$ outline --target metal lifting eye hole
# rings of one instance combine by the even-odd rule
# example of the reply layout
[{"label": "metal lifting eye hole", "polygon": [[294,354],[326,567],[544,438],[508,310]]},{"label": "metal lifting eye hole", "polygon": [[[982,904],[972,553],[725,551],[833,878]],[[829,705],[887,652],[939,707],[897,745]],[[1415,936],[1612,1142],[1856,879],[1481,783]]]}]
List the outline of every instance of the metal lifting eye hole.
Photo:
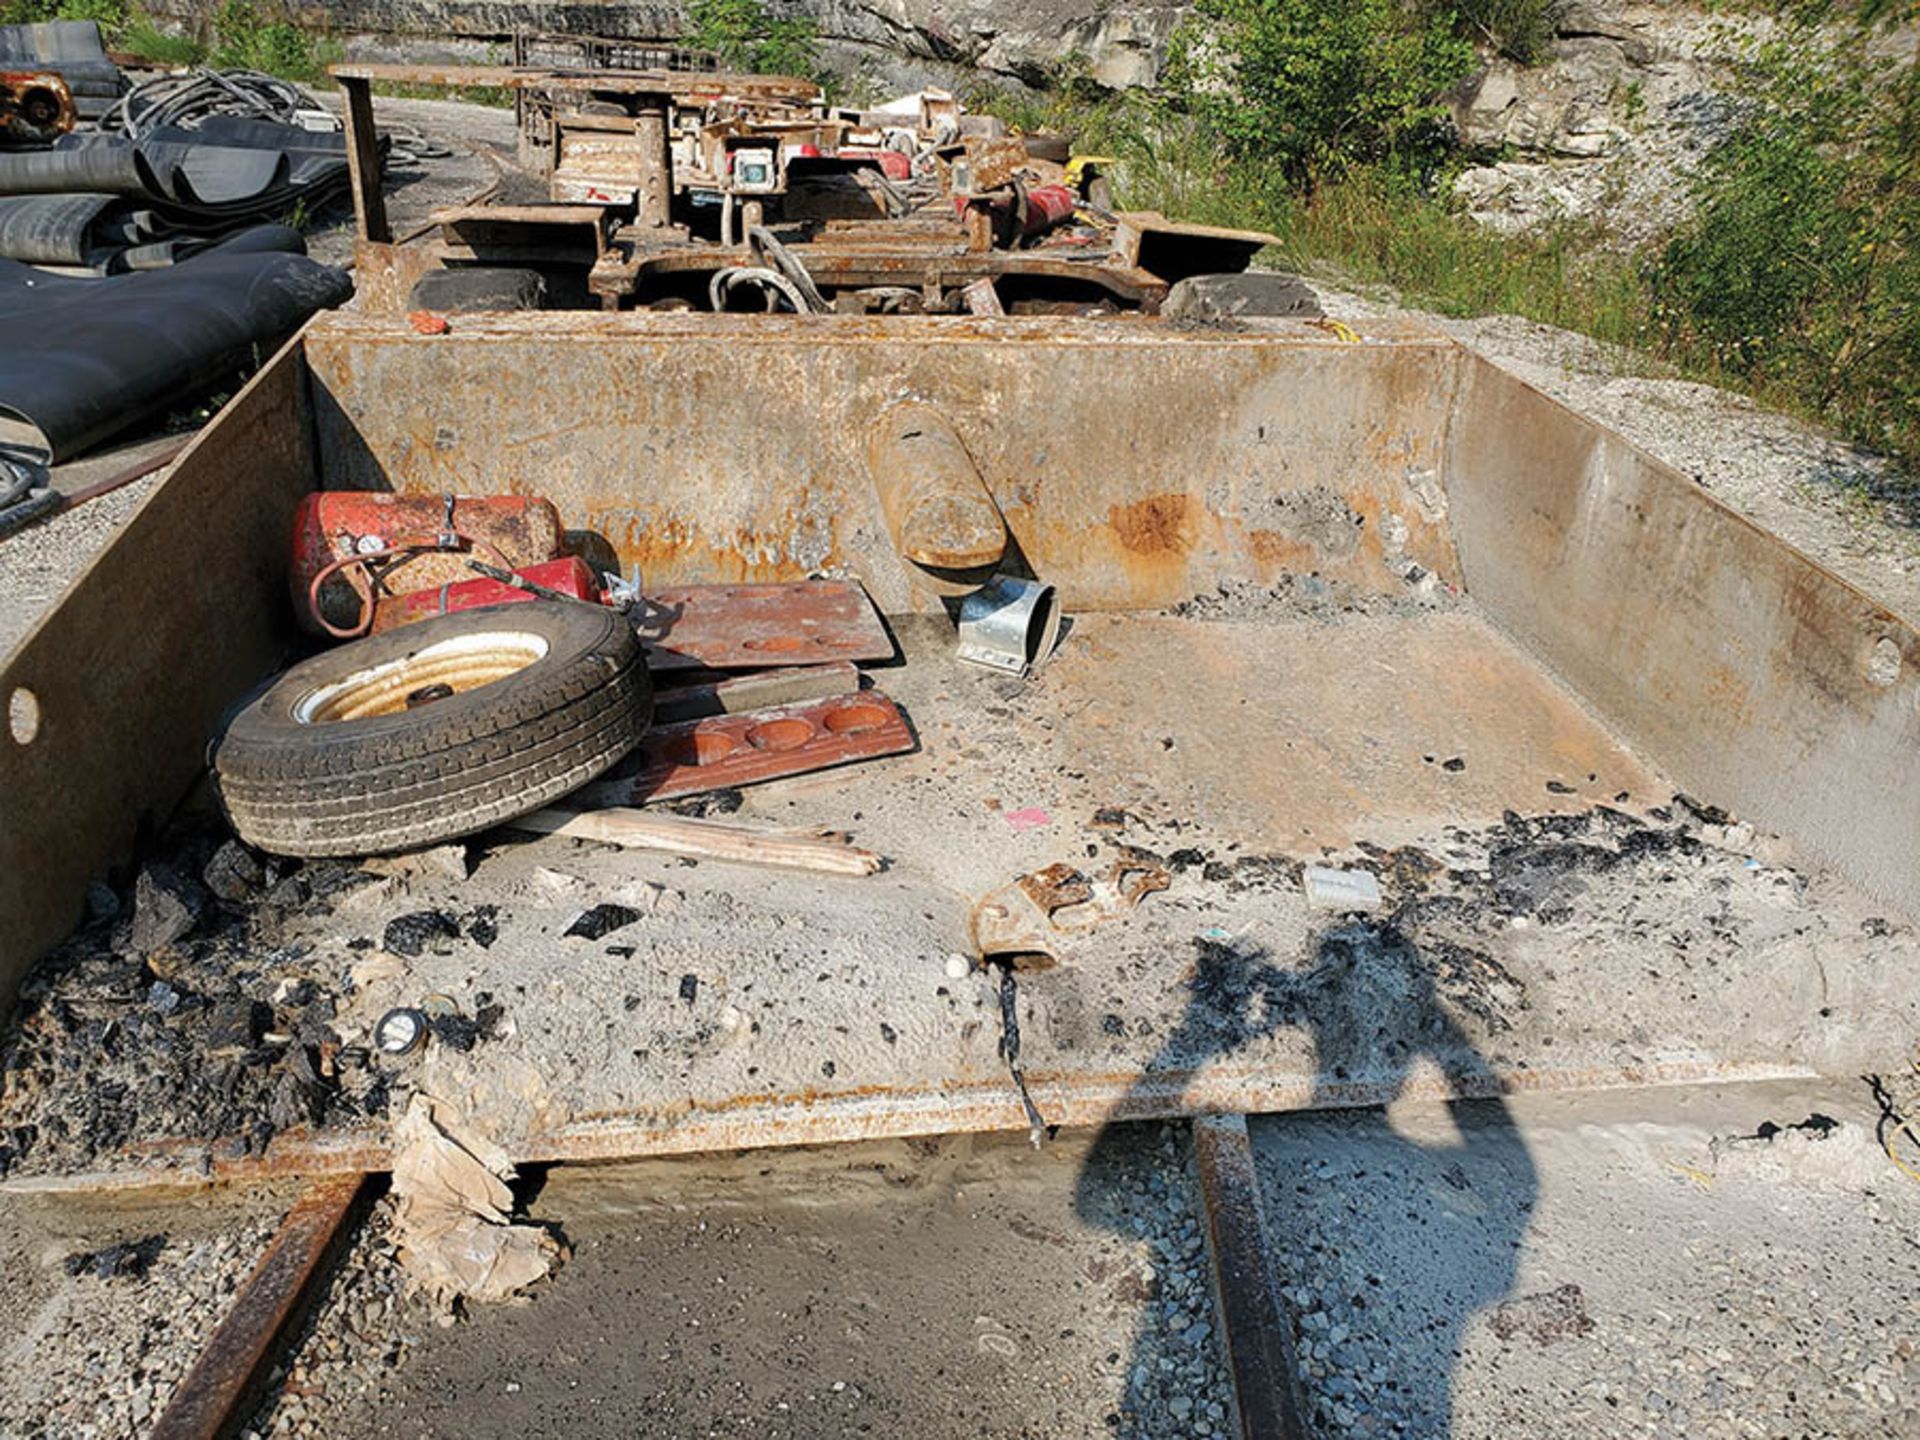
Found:
[{"label": "metal lifting eye hole", "polygon": [[41,722],[41,709],[37,696],[24,686],[13,689],[8,702],[8,729],[14,742],[23,747],[32,743],[39,733]]},{"label": "metal lifting eye hole", "polygon": [[727,735],[710,732],[697,732],[691,735],[679,738],[667,746],[659,757],[672,764],[695,767],[719,762],[739,748],[737,742]]},{"label": "metal lifting eye hole", "polygon": [[888,718],[887,712],[876,705],[855,703],[843,706],[827,713],[821,722],[829,732],[836,734],[857,734],[876,729],[885,724]]}]

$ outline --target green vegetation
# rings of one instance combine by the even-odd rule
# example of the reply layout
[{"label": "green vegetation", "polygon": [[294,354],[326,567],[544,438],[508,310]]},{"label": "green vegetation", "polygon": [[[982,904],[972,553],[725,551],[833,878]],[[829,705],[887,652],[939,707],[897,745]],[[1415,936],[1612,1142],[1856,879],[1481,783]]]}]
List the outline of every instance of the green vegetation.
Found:
[{"label": "green vegetation", "polygon": [[339,47],[333,42],[320,39],[283,19],[275,19],[264,13],[257,0],[224,0],[212,17],[209,63],[221,68],[258,70],[300,83],[316,83],[325,79],[326,67],[339,58]]},{"label": "green vegetation", "polygon": [[137,12],[130,16],[111,43],[136,56],[163,66],[181,68],[202,64],[206,56],[205,46],[192,36],[163,31],[146,14]]},{"label": "green vegetation", "polygon": [[1262,168],[1277,168],[1290,188],[1304,192],[1357,166],[1383,166],[1414,175],[1430,170],[1449,149],[1450,131],[1439,96],[1474,68],[1475,53],[1450,10],[1422,10],[1396,0],[1199,0],[1193,21],[1180,31],[1170,59],[1170,77],[1188,112],[1200,120],[1232,159]]},{"label": "green vegetation", "polygon": [[0,24],[24,24],[56,19],[95,20],[109,33],[121,26],[127,18],[127,8],[123,0],[0,0]]},{"label": "green vegetation", "polygon": [[1565,223],[1511,236],[1495,235],[1457,214],[1451,181],[1470,162],[1439,104],[1442,92],[1478,64],[1468,39],[1515,57],[1537,54],[1554,21],[1548,0],[1475,0],[1449,10],[1418,0],[1202,0],[1175,42],[1167,89],[1155,97],[1095,95],[1069,60],[1050,94],[1000,107],[1017,128],[1068,131],[1081,152],[1118,156],[1122,203],[1202,221],[1270,229],[1280,240],[1278,263],[1353,285],[1386,284],[1410,302],[1455,315],[1514,313],[1635,349],[1682,374],[1747,392],[1896,458],[1920,490],[1920,50],[1888,32],[1920,19],[1917,0],[1771,0],[1767,37],[1744,54],[1731,97],[1738,121],[1696,174],[1693,218],[1659,244],[1629,250],[1598,223]]},{"label": "green vegetation", "polygon": [[818,28],[810,18],[771,16],[761,0],[693,0],[687,10],[687,26],[682,38],[689,47],[713,51],[728,70],[813,78],[818,68]]},{"label": "green vegetation", "polygon": [[1729,373],[1798,398],[1852,437],[1920,465],[1920,54],[1891,55],[1875,43],[1881,27],[1859,22],[1837,31],[1820,26],[1823,10],[1797,12],[1750,56],[1749,116],[1739,130],[1709,158],[1696,179],[1697,214],[1671,240],[1652,275],[1657,314],[1670,349],[1703,354]]}]

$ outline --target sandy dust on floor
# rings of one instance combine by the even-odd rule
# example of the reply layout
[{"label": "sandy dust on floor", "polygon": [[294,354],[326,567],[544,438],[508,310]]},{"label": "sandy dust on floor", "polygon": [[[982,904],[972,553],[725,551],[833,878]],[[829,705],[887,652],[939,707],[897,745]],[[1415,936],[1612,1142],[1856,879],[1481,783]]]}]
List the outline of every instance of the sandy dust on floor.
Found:
[{"label": "sandy dust on floor", "polygon": [[550,1171],[534,1181],[529,1213],[564,1236],[571,1257],[521,1305],[488,1308],[445,1328],[376,1294],[392,1265],[375,1251],[341,1275],[302,1346],[284,1394],[255,1421],[256,1434],[529,1436],[812,1437],[864,1434],[990,1437],[1225,1436],[1230,1405],[1183,1125],[1150,1125],[1063,1136],[1038,1153],[1017,1137],[964,1137]]},{"label": "sandy dust on floor", "polygon": [[1874,1141],[1877,1110],[1857,1083],[1833,1086],[1772,1084],[1650,1093],[1623,1092],[1262,1118],[1251,1123],[1273,1231],[1283,1238],[1280,1279],[1294,1305],[1309,1392],[1326,1435],[1528,1440],[1534,1437],[1690,1437],[1911,1435],[1920,1362],[1920,1185],[1899,1172]]}]

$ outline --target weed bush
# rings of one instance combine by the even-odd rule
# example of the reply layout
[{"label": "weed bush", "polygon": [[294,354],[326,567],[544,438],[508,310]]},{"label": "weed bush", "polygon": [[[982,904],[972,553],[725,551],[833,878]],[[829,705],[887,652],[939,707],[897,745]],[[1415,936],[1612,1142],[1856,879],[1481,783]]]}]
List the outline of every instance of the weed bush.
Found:
[{"label": "weed bush", "polygon": [[1695,180],[1696,214],[1668,243],[1653,276],[1664,339],[1671,350],[1704,352],[1715,365],[1755,386],[1790,393],[1850,436],[1893,454],[1920,472],[1920,64],[1883,44],[1891,18],[1870,10],[1837,29],[1828,11],[1798,11],[1752,51],[1741,94],[1746,119],[1709,157]]},{"label": "weed bush", "polygon": [[107,36],[113,36],[125,26],[129,18],[129,8],[125,0],[0,0],[0,23],[19,24],[58,19],[96,21]]},{"label": "weed bush", "polygon": [[255,0],[223,0],[211,21],[212,40],[208,58],[218,68],[258,70],[297,82],[314,83],[323,80],[334,49],[286,20],[271,18]]},{"label": "weed bush", "polygon": [[1402,0],[1199,0],[1193,18],[1177,32],[1170,57],[1170,80],[1183,103],[1244,163],[1276,166],[1294,189],[1307,190],[1353,166],[1384,166],[1413,176],[1429,170],[1450,150],[1453,132],[1439,95],[1471,71],[1476,62],[1474,48],[1459,33],[1453,11],[1416,9]]},{"label": "weed bush", "polygon": [[1446,195],[1459,150],[1436,97],[1478,61],[1463,33],[1524,60],[1551,36],[1557,0],[1460,0],[1456,11],[1427,0],[1203,0],[1176,39],[1164,102],[1110,101],[1089,108],[1077,129],[1081,142],[1123,156],[1122,202],[1275,232],[1286,263],[1395,287],[1410,299],[1454,314],[1512,312],[1653,353],[1685,374],[1739,388],[1812,417],[1903,462],[1920,488],[1920,54],[1907,27],[1920,23],[1920,0],[1755,0],[1770,20],[1738,69],[1731,96],[1740,122],[1697,171],[1693,219],[1648,253],[1619,254],[1595,226],[1565,224],[1519,236],[1494,236],[1452,213]]},{"label": "weed bush", "polygon": [[737,70],[812,78],[818,67],[818,30],[813,20],[803,17],[774,17],[760,0],[691,0],[684,39],[690,46],[715,52],[726,67]]}]

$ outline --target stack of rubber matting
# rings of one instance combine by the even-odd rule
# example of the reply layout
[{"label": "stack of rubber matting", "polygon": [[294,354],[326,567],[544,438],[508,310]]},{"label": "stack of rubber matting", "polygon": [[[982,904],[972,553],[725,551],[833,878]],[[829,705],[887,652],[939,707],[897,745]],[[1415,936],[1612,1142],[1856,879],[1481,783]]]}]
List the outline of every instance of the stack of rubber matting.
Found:
[{"label": "stack of rubber matting", "polygon": [[[161,268],[250,227],[316,211],[346,192],[349,176],[344,135],[238,115],[208,115],[189,128],[165,124],[134,137],[95,129],[67,135],[48,148],[0,151],[0,258],[97,274]],[[125,83],[100,47],[98,27],[89,22],[0,27],[0,55],[7,64],[59,68],[45,58],[84,52],[87,34],[97,61],[113,73],[116,96]],[[86,85],[103,88],[86,59],[73,59]]]}]

